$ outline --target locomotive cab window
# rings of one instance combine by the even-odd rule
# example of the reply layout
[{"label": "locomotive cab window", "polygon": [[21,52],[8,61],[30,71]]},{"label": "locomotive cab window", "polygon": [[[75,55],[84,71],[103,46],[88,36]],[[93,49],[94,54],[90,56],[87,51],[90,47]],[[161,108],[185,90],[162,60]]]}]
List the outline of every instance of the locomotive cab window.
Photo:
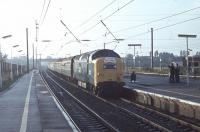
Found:
[{"label": "locomotive cab window", "polygon": [[108,57],[104,59],[104,61],[103,68],[106,69],[116,69],[116,62],[115,58],[111,57]]},{"label": "locomotive cab window", "polygon": [[111,62],[107,62],[109,63],[104,63],[104,67],[103,65],[104,69],[116,69],[116,64]]}]

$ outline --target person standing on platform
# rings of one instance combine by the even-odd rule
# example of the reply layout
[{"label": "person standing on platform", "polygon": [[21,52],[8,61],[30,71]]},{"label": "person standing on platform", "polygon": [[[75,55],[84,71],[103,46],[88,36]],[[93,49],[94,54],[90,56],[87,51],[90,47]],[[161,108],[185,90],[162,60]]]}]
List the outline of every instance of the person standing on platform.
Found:
[{"label": "person standing on platform", "polygon": [[178,65],[179,64],[176,64],[175,73],[175,80],[178,84],[180,82],[180,78],[179,75],[180,69]]},{"label": "person standing on platform", "polygon": [[175,73],[175,68],[173,63],[170,63],[172,64],[168,66],[170,69],[169,82],[171,83],[175,81],[174,79]]},{"label": "person standing on platform", "polygon": [[131,73],[131,82],[135,81],[134,82],[135,84],[136,79],[136,75],[134,71]]}]

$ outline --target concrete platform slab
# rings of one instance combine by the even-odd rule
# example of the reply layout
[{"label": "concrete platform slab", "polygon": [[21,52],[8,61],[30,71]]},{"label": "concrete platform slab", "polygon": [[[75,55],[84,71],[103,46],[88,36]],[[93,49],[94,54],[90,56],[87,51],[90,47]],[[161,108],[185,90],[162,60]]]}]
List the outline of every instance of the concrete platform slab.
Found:
[{"label": "concrete platform slab", "polygon": [[45,86],[39,75],[38,71],[35,70],[25,75],[16,82],[12,87],[5,91],[1,93],[0,94],[0,131],[5,132],[23,132],[27,131],[30,132],[53,131],[60,132],[65,131],[69,132],[73,131],[69,124],[65,119],[61,112],[57,107],[52,97]]}]

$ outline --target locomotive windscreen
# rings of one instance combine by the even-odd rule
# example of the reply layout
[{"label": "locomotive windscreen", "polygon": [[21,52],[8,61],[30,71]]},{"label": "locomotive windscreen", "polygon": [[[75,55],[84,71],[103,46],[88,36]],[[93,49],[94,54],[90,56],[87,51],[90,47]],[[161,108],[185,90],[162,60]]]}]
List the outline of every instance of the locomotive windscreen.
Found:
[{"label": "locomotive windscreen", "polygon": [[103,68],[106,69],[116,69],[116,59],[112,57],[106,57],[104,60],[104,64]]},{"label": "locomotive windscreen", "polygon": [[120,58],[120,56],[115,52],[112,50],[105,49],[101,50],[95,51],[97,52],[93,54],[92,59],[93,60],[97,58],[104,57],[113,57]]}]

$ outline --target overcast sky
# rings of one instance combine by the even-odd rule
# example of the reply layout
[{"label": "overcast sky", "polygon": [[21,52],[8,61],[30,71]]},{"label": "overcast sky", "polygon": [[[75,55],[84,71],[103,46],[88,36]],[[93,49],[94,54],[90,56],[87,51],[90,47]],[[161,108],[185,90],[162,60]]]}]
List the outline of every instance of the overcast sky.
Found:
[{"label": "overcast sky", "polygon": [[[200,0],[137,0],[133,1],[129,0],[49,0],[0,0],[0,14],[1,18],[0,25],[0,37],[11,34],[12,38],[0,39],[3,54],[7,54],[10,56],[12,46],[17,44],[19,47],[13,49],[13,56],[21,55],[17,51],[22,49],[26,53],[26,28],[29,28],[29,43],[30,57],[32,57],[32,44],[37,45],[38,53],[42,53],[42,57],[53,55],[55,57],[62,57],[72,55],[76,55],[80,53],[89,51],[103,48],[103,43],[108,43],[105,48],[113,49],[122,56],[129,53],[133,53],[133,48],[128,47],[128,44],[142,44],[141,48],[137,47],[136,50],[139,55],[149,55],[151,44],[150,28],[154,28],[154,50],[158,50],[160,52],[170,52],[179,55],[180,50],[186,50],[186,40],[183,38],[177,38],[178,34],[194,34],[198,37],[189,39],[189,49],[193,49],[191,54],[195,54],[200,48]],[[36,35],[35,24],[36,19],[39,24],[38,37],[38,43],[36,44],[35,39]],[[106,28],[99,20],[103,20],[109,30],[113,33],[114,37],[111,35]],[[77,43],[75,37],[82,40],[91,40],[88,42]],[[118,39],[125,39],[119,43],[112,42],[115,36]],[[173,15],[175,16],[160,21],[152,22],[152,21],[167,17]],[[61,20],[64,22],[68,29],[70,29],[74,36],[70,33],[60,21]],[[51,42],[45,43],[41,40],[51,40]],[[45,13],[49,3],[49,7],[45,17]],[[174,15],[179,13],[179,15]]]}]

